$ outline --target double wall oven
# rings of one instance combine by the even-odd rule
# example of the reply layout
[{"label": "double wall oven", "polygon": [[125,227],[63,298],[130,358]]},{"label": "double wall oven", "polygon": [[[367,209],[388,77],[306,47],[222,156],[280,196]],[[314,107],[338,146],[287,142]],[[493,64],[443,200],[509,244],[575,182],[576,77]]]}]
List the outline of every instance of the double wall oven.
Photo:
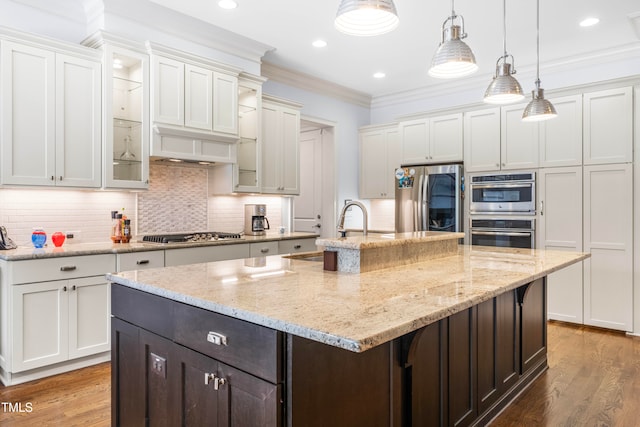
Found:
[{"label": "double wall oven", "polygon": [[517,172],[476,175],[470,178],[470,241],[472,245],[477,245],[519,248],[535,248],[535,221],[536,205],[535,172]]}]

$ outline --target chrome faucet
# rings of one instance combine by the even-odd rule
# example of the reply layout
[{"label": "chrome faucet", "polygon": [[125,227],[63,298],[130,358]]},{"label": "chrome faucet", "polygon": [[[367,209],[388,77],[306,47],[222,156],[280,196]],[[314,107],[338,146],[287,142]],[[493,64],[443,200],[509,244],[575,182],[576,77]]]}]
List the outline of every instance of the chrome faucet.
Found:
[{"label": "chrome faucet", "polygon": [[346,237],[346,231],[344,228],[345,217],[347,211],[350,206],[358,206],[362,210],[363,216],[363,236],[367,235],[368,216],[366,208],[361,202],[355,201],[348,201],[343,207],[340,213],[337,229],[340,234],[341,232],[341,237]]}]

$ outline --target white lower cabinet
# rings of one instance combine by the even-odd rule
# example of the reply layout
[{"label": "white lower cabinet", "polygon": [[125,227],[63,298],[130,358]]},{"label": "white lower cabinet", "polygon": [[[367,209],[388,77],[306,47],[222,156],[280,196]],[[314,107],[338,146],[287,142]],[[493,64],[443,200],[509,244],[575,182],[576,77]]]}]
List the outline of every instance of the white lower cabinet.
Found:
[{"label": "white lower cabinet", "polygon": [[20,372],[101,352],[110,351],[110,330],[109,325],[110,307],[109,303],[110,299],[109,284],[103,276],[62,281],[43,282],[14,286],[12,299],[14,332],[12,345],[13,349],[12,360],[13,372]]},{"label": "white lower cabinet", "polygon": [[0,365],[1,380],[7,386],[110,360],[110,285],[104,273],[115,271],[115,255],[111,254],[59,257],[0,262],[1,283],[0,318],[1,330]]},{"label": "white lower cabinet", "polygon": [[625,331],[632,331],[633,325],[633,191],[632,163],[584,166],[584,252],[591,252],[591,257],[584,261],[584,324]]},{"label": "white lower cabinet", "polygon": [[287,240],[283,240],[279,241],[278,246],[278,252],[281,254],[287,254],[296,253],[317,251],[318,249],[315,243],[316,237],[311,238],[297,239]]},{"label": "white lower cabinet", "polygon": [[[537,247],[543,249],[575,251],[579,252],[583,251],[582,194],[582,166],[562,168],[544,168],[539,170],[538,179],[539,205],[539,221],[537,229]],[[547,284],[548,300],[548,319],[583,324],[583,268],[582,263],[578,263],[549,275]]]}]

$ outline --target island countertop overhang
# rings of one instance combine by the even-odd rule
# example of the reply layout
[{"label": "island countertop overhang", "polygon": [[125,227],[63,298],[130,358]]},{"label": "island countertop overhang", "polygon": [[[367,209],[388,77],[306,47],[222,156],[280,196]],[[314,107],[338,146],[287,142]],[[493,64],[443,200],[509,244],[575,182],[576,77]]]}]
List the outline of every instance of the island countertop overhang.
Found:
[{"label": "island countertop overhang", "polygon": [[362,352],[389,341],[587,258],[589,254],[576,252],[468,246],[460,245],[456,255],[360,274],[323,271],[322,263],[276,256],[266,257],[263,263],[256,263],[254,259],[225,261],[110,274],[106,277],[115,283],[277,330],[356,352]]}]

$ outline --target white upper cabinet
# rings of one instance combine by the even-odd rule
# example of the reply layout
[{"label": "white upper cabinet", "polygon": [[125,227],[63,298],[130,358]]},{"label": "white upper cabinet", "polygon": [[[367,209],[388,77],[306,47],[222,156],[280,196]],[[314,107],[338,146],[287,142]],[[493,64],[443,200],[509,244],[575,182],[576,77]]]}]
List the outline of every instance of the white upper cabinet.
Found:
[{"label": "white upper cabinet", "polygon": [[501,160],[500,165],[502,170],[519,169],[530,169],[538,167],[538,123],[522,122],[522,113],[527,104],[517,104],[501,107],[501,136],[500,140],[501,148]]},{"label": "white upper cabinet", "polygon": [[369,127],[360,130],[360,186],[359,197],[365,199],[387,198],[391,199],[395,198],[395,179],[394,172],[396,168],[400,166],[400,147],[398,125],[393,125]]},{"label": "white upper cabinet", "polygon": [[274,194],[299,194],[300,190],[299,165],[300,112],[301,105],[268,96],[263,96],[262,111],[262,192]]},{"label": "white upper cabinet", "polygon": [[153,88],[152,93],[153,115],[153,122],[189,128],[216,133],[238,135],[238,75],[216,71],[204,64],[198,65],[160,55],[152,54],[152,74]]},{"label": "white upper cabinet", "polygon": [[464,152],[465,172],[488,171],[500,170],[501,161],[500,136],[500,107],[493,108],[469,112],[464,114]]},{"label": "white upper cabinet", "polygon": [[633,162],[632,148],[633,144],[633,99],[631,86],[615,89],[583,94],[584,104],[584,165],[600,164],[621,163]]},{"label": "white upper cabinet", "polygon": [[469,172],[491,171],[521,169],[533,169],[538,167],[538,124],[524,122],[520,119],[526,104],[519,104],[469,112],[464,114],[464,145],[465,169]]},{"label": "white upper cabinet", "polygon": [[104,53],[103,67],[104,73],[103,85],[104,89],[104,184],[105,188],[146,189],[149,183],[149,124],[150,112],[149,95],[150,91],[149,76],[149,57],[142,46],[137,49],[127,48],[114,44],[104,44],[102,48]]},{"label": "white upper cabinet", "polygon": [[420,119],[401,122],[398,126],[402,149],[401,164],[409,164],[441,163],[463,161],[463,143],[462,134],[463,128],[462,113],[443,116]]},{"label": "white upper cabinet", "polygon": [[39,46],[33,43],[26,44],[2,39],[1,45],[2,105],[1,180],[3,184],[97,188],[101,186],[101,66],[97,52],[82,48],[65,51],[59,47]]},{"label": "white upper cabinet", "polygon": [[582,95],[575,95],[565,97],[550,99],[558,114],[556,118],[541,122],[539,133],[540,167],[578,166],[582,164]]}]

